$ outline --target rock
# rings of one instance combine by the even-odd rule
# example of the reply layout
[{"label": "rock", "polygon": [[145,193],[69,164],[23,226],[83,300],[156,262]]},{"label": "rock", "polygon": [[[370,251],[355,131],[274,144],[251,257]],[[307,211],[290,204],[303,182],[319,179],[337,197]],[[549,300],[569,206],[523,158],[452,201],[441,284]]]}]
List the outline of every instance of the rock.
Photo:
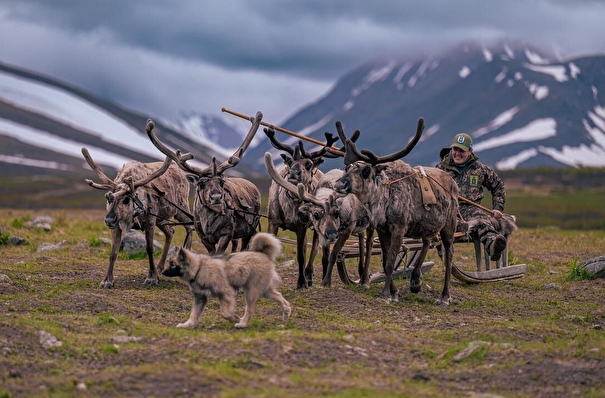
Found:
[{"label": "rock", "polygon": [[[125,252],[130,255],[146,252],[146,246],[145,235],[138,231],[132,229],[127,232],[123,238],[120,246],[120,250]],[[158,241],[154,240],[153,244],[154,250],[160,250],[163,248]]]},{"label": "rock", "polygon": [[582,268],[589,273],[594,275],[596,277],[601,278],[605,278],[605,256],[600,256],[595,258],[581,262],[577,266]]},{"label": "rock", "polygon": [[453,362],[459,362],[471,355],[474,352],[480,348],[485,345],[489,345],[489,342],[481,341],[471,341],[467,347],[463,350],[452,357]]},{"label": "rock", "polygon": [[142,338],[137,336],[124,336],[120,335],[118,336],[114,336],[111,340],[115,343],[120,343],[137,342],[142,340]]},{"label": "rock", "polygon": [[59,250],[61,249],[63,245],[67,243],[64,239],[60,242],[55,244],[49,243],[43,243],[39,245],[36,251],[37,253],[54,250]]},{"label": "rock", "polygon": [[62,346],[62,342],[60,341],[54,336],[47,332],[43,330],[42,329],[39,333],[39,340],[43,347],[46,349],[54,348]]},{"label": "rock", "polygon": [[26,239],[25,239],[21,237],[13,236],[12,235],[8,237],[8,243],[9,243],[15,246],[19,246],[24,244],[27,242]]},{"label": "rock", "polygon": [[24,226],[31,228],[35,228],[42,229],[48,232],[52,229],[51,224],[55,221],[52,217],[46,216],[38,216],[33,220],[29,222],[24,223]]}]

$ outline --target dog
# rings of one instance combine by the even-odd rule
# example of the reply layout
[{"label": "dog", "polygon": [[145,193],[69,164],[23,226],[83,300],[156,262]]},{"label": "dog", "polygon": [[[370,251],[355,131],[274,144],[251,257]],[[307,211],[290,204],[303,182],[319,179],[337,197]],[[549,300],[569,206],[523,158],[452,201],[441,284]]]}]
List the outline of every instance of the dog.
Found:
[{"label": "dog", "polygon": [[[196,326],[206,306],[208,297],[218,297],[220,301],[220,313],[222,317],[235,323],[235,328],[245,328],[249,323],[258,300],[261,296],[275,301],[281,306],[284,323],[292,313],[290,304],[277,289],[281,280],[275,269],[275,261],[282,249],[281,241],[272,234],[259,232],[249,241],[249,250],[228,254],[218,254],[212,255],[198,254],[181,247],[176,247],[168,261],[168,267],[161,274],[168,277],[178,277],[185,283],[189,285],[193,298],[193,304],[190,316],[186,322],[177,324],[178,328],[191,328]],[[243,290],[246,305],[244,315],[240,320],[235,314],[236,294],[239,289]]]}]

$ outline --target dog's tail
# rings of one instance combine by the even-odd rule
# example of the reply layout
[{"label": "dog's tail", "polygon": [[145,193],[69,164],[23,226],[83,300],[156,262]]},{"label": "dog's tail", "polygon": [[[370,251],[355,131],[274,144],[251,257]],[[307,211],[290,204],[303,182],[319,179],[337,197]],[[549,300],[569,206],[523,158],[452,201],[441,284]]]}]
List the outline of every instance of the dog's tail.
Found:
[{"label": "dog's tail", "polygon": [[280,240],[272,234],[260,232],[255,234],[249,243],[249,248],[248,250],[252,251],[261,252],[268,256],[274,263],[280,254],[282,250],[282,245]]}]

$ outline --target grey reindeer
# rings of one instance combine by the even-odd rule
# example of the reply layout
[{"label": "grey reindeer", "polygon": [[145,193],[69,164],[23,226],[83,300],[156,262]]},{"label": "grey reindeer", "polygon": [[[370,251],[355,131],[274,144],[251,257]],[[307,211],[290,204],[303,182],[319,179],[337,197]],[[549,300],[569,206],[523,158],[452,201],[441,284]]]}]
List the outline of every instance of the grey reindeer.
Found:
[{"label": "grey reindeer", "polygon": [[[331,277],[334,265],[343,246],[351,235],[357,236],[359,241],[359,260],[358,267],[360,278],[360,285],[369,288],[369,264],[371,247],[367,247],[365,231],[370,227],[369,211],[353,193],[336,199],[333,187],[335,182],[344,174],[342,170],[334,169],[326,172],[318,182],[318,187],[314,194],[307,191],[302,183],[295,185],[290,183],[281,176],[275,168],[271,155],[267,152],[264,159],[266,167],[274,182],[300,199],[301,203],[298,209],[298,215],[303,223],[309,223],[313,226],[314,236],[322,250],[322,286],[327,287],[331,286]],[[372,234],[368,234],[370,243]]]},{"label": "grey reindeer", "polygon": [[[421,266],[432,243],[436,237],[440,238],[443,251],[443,260],[445,268],[445,279],[442,294],[437,304],[449,305],[451,301],[449,286],[453,253],[454,235],[458,210],[458,196],[459,190],[455,182],[447,173],[434,167],[414,168],[400,160],[410,152],[420,139],[424,126],[424,118],[419,118],[415,135],[405,148],[392,154],[380,157],[368,150],[357,150],[355,143],[345,137],[343,132],[341,138],[345,143],[345,174],[335,183],[334,190],[343,195],[354,193],[369,210],[371,214],[372,226],[377,231],[382,251],[382,261],[385,274],[385,284],[381,295],[390,301],[398,301],[398,292],[392,279],[396,258],[405,237],[420,238],[423,244],[410,278],[410,290],[414,293],[420,292],[422,275]],[[424,196],[422,191],[426,189],[434,194]]]},{"label": "grey reindeer", "polygon": [[255,184],[243,178],[225,176],[224,172],[238,164],[253,138],[262,120],[262,112],[257,112],[256,116],[251,119],[252,125],[242,144],[230,158],[218,165],[215,156],[208,167],[202,169],[186,163],[194,157],[189,153],[181,154],[180,150],[173,151],[160,141],[154,131],[154,121],[148,120],[146,128],[147,133],[153,144],[164,154],[176,162],[184,171],[188,172],[187,177],[195,187],[194,209],[193,213],[195,230],[203,243],[209,254],[225,252],[230,242],[233,242],[233,251],[237,251],[236,239],[241,239],[241,250],[245,250],[251,238],[256,233],[260,217],[261,194]]},{"label": "grey reindeer", "polygon": [[[277,235],[279,228],[296,233],[297,260],[299,271],[297,283],[297,289],[309,288],[312,282],[313,261],[318,248],[313,244],[309,257],[307,266],[305,268],[307,241],[307,233],[310,223],[301,221],[298,214],[298,208],[301,203],[299,198],[273,180],[269,188],[268,207],[268,232]],[[306,152],[301,141],[294,147],[278,141],[275,136],[274,128],[270,127],[263,130],[275,148],[288,153],[281,154],[284,163],[276,171],[279,176],[294,185],[302,184],[307,191],[314,192],[323,173],[317,167],[324,161],[323,157],[327,152],[327,148],[339,139],[333,138],[330,133],[326,133],[326,145],[316,152]]]},{"label": "grey reindeer", "polygon": [[[126,162],[113,181],[108,177],[92,158],[87,148],[83,147],[81,151],[86,161],[102,182],[96,183],[89,179],[85,180],[91,187],[106,191],[107,211],[104,222],[110,229],[112,238],[108,269],[104,278],[100,285],[101,289],[114,287],[113,271],[123,234],[132,228],[140,229],[144,232],[146,241],[146,251],[149,262],[149,272],[144,284],[157,285],[159,281],[158,275],[162,272],[168,251],[175,231],[171,219],[176,218],[187,231],[184,246],[190,249],[193,228],[188,198],[190,186],[184,173],[167,157],[164,162],[143,163],[136,161]],[[165,240],[160,260],[156,268],[153,257],[153,240],[156,225],[164,234]]]}]

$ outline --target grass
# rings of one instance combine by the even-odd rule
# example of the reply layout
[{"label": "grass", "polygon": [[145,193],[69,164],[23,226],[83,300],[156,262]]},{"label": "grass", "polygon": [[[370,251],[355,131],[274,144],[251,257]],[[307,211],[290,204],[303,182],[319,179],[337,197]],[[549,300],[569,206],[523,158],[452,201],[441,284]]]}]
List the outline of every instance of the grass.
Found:
[{"label": "grass", "polygon": [[[296,291],[297,265],[283,265],[295,257],[294,247],[286,244],[277,269],[284,282],[280,289],[293,306],[292,318],[283,323],[275,304],[262,299],[248,329],[238,330],[218,315],[218,301],[211,299],[198,327],[188,331],[174,326],[187,319],[192,302],[187,287],[172,279],[162,278],[159,287],[142,286],[148,268],[146,256],[132,258],[121,254],[115,269],[116,285],[112,290],[97,288],[106,271],[109,247],[101,241],[110,235],[103,223],[103,211],[3,209],[0,213],[1,232],[29,238],[25,246],[0,245],[0,271],[9,281],[0,280],[0,396],[182,396],[353,396],[468,396],[474,394],[493,394],[505,396],[604,396],[601,378],[605,368],[605,314],[601,301],[605,281],[582,273],[579,262],[603,254],[605,230],[566,229],[543,226],[523,227],[511,237],[510,262],[529,264],[525,277],[512,281],[471,285],[451,281],[453,302],[448,308],[433,305],[443,285],[443,267],[434,252],[429,253],[436,264],[424,278],[420,294],[410,294],[408,280],[395,281],[403,290],[398,304],[388,304],[377,298],[383,284],[375,283],[367,290],[343,285],[334,272],[332,287]],[[55,217],[51,232],[35,231],[23,225],[40,213]],[[473,263],[472,245],[456,245],[456,263]],[[60,347],[43,349],[38,338],[43,329],[63,343]],[[67,242],[61,250],[37,253],[40,244]],[[179,227],[173,243],[181,244],[185,235]],[[194,249],[203,251],[199,238],[194,238]],[[318,285],[321,269],[317,264],[315,281]],[[372,261],[374,271],[380,266],[377,258]],[[243,312],[241,295],[237,311]],[[357,266],[351,260],[349,274]]]}]

